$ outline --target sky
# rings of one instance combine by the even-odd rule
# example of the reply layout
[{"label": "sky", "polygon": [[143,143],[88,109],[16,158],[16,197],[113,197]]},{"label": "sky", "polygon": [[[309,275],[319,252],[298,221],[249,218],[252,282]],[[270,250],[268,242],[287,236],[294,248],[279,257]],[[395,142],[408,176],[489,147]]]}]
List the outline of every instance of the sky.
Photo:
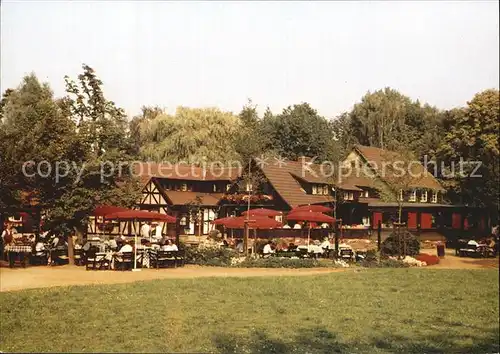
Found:
[{"label": "sky", "polygon": [[499,1],[309,2],[244,2],[78,1],[6,1],[1,3],[1,90],[18,86],[24,75],[33,72],[43,81],[48,82],[58,97],[64,94],[64,75],[77,78],[83,62],[93,67],[104,83],[104,94],[130,115],[138,114],[142,105],[158,105],[172,111],[178,106],[201,107],[214,106],[237,113],[250,97],[262,113],[267,105],[275,113],[292,104],[307,102],[329,119],[351,108],[365,93],[389,86],[411,97],[444,109],[462,106],[481,90],[499,87]]}]

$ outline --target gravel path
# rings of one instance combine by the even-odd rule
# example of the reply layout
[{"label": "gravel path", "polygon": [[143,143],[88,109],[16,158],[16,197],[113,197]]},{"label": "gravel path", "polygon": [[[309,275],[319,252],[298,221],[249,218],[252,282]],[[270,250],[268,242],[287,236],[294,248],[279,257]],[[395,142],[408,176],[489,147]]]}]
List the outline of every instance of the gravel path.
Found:
[{"label": "gravel path", "polygon": [[[85,267],[65,266],[50,267],[46,266],[29,267],[25,269],[19,268],[10,269],[0,266],[0,292],[35,288],[41,288],[59,286],[124,283],[147,280],[160,279],[186,279],[204,277],[245,277],[268,276],[302,276],[322,274],[348,270],[346,269],[318,268],[310,269],[240,268],[201,267],[199,266],[188,265],[182,268],[170,269],[144,269],[139,272],[101,271],[86,271]],[[422,268],[423,269],[499,269],[499,258],[480,259],[456,257],[451,250],[447,250],[446,256],[442,259],[438,265]],[[435,253],[422,250],[426,253],[433,254]]]},{"label": "gravel path", "polygon": [[46,266],[29,267],[25,269],[19,268],[0,268],[0,291],[9,291],[33,288],[60,286],[98,284],[126,283],[137,281],[159,279],[176,279],[206,277],[244,277],[267,276],[301,276],[321,274],[343,271],[345,269],[314,268],[304,269],[286,269],[234,268],[204,267],[188,265],[182,268],[170,269],[143,269],[139,272],[103,271],[86,271],[85,267],[67,266],[50,267]]}]

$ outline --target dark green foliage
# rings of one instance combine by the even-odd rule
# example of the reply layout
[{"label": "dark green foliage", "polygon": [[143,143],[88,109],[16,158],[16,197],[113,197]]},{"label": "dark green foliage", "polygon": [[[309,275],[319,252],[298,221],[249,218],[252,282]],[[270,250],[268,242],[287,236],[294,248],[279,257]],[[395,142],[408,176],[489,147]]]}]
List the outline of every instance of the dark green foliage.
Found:
[{"label": "dark green foliage", "polygon": [[[496,90],[487,90],[475,95],[465,108],[452,110],[447,113],[444,123],[446,130],[437,154],[439,159],[448,169],[442,179],[449,192],[448,196],[452,202],[475,206],[488,207],[492,213],[493,221],[497,223],[499,203],[500,170],[499,161],[500,157],[498,136],[500,127],[500,92]],[[460,174],[458,163],[460,159],[472,163],[464,165],[464,174]],[[455,174],[451,174],[451,164],[455,162]],[[479,163],[479,168],[475,170]]]},{"label": "dark green foliage", "polygon": [[186,263],[191,264],[201,265],[208,266],[230,266],[232,258],[237,256],[237,252],[233,249],[222,247],[186,247]]},{"label": "dark green foliage", "polygon": [[333,132],[329,122],[307,103],[302,103],[285,108],[281,114],[275,116],[268,112],[264,117],[262,124],[265,135],[269,137],[271,144],[270,149],[276,150],[278,154],[289,159],[295,160],[301,156],[318,157],[320,161],[323,159],[329,158],[329,154],[334,143]]},{"label": "dark green foliage", "polygon": [[297,259],[274,257],[270,257],[268,258],[248,259],[236,265],[237,267],[244,268],[306,268],[329,267],[327,266],[333,267],[334,264],[321,262],[317,260],[313,259]]},{"label": "dark green foliage", "polygon": [[382,242],[381,249],[381,254],[385,256],[403,256],[407,255],[411,256],[419,254],[420,248],[420,243],[418,239],[412,234],[408,230],[403,230],[397,231],[397,230],[390,234],[388,238]]}]

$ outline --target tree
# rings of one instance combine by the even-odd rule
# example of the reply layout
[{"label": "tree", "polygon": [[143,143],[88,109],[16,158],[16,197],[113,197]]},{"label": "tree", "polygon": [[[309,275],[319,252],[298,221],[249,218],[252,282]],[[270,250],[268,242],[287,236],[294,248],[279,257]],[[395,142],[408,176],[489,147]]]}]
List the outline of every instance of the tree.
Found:
[{"label": "tree", "polygon": [[442,112],[428,105],[421,105],[420,101],[415,101],[393,89],[387,88],[372,93],[368,92],[353,108],[349,113],[345,113],[334,123],[336,135],[345,148],[352,144],[357,143],[368,146],[372,146],[395,151],[403,149],[407,149],[415,153],[419,158],[427,154],[434,156],[439,142],[439,137],[441,132]]},{"label": "tree", "polygon": [[[2,184],[0,201],[7,200],[7,206],[23,206],[23,196],[35,197],[47,214],[46,225],[57,232],[68,234],[85,226],[87,217],[96,204],[111,201],[117,205],[131,206],[136,200],[136,182],[130,178],[130,172],[124,167],[122,171],[111,169],[127,159],[121,149],[116,137],[123,136],[123,131],[117,131],[118,124],[105,124],[113,119],[102,117],[95,112],[105,112],[112,105],[102,97],[98,101],[91,93],[88,100],[82,100],[80,95],[75,98],[67,97],[61,100],[55,99],[49,85],[40,83],[34,74],[24,78],[20,86],[11,92],[2,108],[1,137],[2,159],[0,163],[0,178]],[[75,85],[71,89],[72,94],[80,88]],[[93,85],[93,92],[99,92],[100,88]],[[4,190],[5,185],[7,190],[18,192],[7,194]],[[81,80],[90,79],[88,75]],[[85,112],[94,112],[89,115]]]},{"label": "tree", "polygon": [[133,117],[129,124],[129,130],[131,146],[131,153],[135,156],[139,155],[142,144],[148,140],[145,137],[141,136],[141,126],[154,119],[158,116],[166,113],[164,109],[158,106],[141,106],[141,114]]},{"label": "tree", "polygon": [[[438,150],[438,157],[442,164],[447,167],[442,176],[443,181],[450,191],[449,195],[453,202],[457,202],[472,206],[488,207],[495,222],[498,220],[500,173],[499,162],[499,149],[498,134],[500,126],[499,120],[500,104],[500,91],[491,89],[476,94],[464,109],[457,109],[447,112],[444,122],[446,133]],[[460,160],[463,160],[462,166],[463,174],[459,171]]]},{"label": "tree", "polygon": [[243,163],[247,163],[252,158],[260,156],[267,151],[270,144],[270,140],[262,127],[262,122],[259,117],[257,111],[257,106],[253,105],[250,99],[238,116],[242,124],[237,137],[235,140],[235,149]]},{"label": "tree", "polygon": [[126,116],[123,109],[116,107],[115,103],[106,99],[102,90],[103,83],[96,75],[93,69],[87,65],[83,64],[83,73],[78,76],[78,84],[67,76],[65,78],[68,96],[61,102],[66,111],[75,122],[77,126],[79,135],[83,138],[85,142],[96,157],[101,157],[107,150],[124,150],[124,142],[126,142],[127,123]]},{"label": "tree", "polygon": [[140,154],[142,158],[158,161],[168,161],[172,163],[183,161],[190,163],[201,163],[205,161],[219,161],[223,162],[236,160],[240,158],[234,148],[234,143],[242,124],[232,113],[222,111],[216,108],[194,108],[178,107],[175,115],[161,114],[153,119],[143,122],[140,127],[141,137],[144,142],[141,147]]},{"label": "tree", "polygon": [[270,137],[271,144],[270,149],[274,149],[283,157],[295,160],[301,156],[313,157],[317,156],[320,160],[328,158],[327,154],[334,138],[328,121],[317,113],[308,103],[302,103],[297,105],[286,107],[280,115],[274,116],[267,111],[262,123],[265,134]]}]

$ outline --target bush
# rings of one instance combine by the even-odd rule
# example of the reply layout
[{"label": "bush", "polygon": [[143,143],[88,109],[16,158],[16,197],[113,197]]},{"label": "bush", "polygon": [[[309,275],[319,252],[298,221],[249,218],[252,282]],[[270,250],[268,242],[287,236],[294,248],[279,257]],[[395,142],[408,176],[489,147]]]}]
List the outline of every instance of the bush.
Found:
[{"label": "bush", "polygon": [[[387,256],[403,256],[407,255],[412,256],[419,254],[420,250],[420,243],[418,239],[412,234],[406,230],[401,230],[398,234],[393,232],[381,245],[381,254]],[[404,246],[406,243],[406,253]]]},{"label": "bush", "polygon": [[233,249],[222,247],[206,247],[202,248],[194,247],[187,247],[185,257],[187,264],[191,264],[211,266],[230,266],[232,258],[237,256],[237,252]]},{"label": "bush", "polygon": [[361,267],[372,268],[404,268],[409,267],[409,264],[403,262],[399,260],[388,258],[386,258],[379,261],[377,259],[373,260],[368,260],[366,259],[360,262]]},{"label": "bush", "polygon": [[268,258],[248,259],[234,266],[244,268],[312,268],[334,266],[329,262],[327,263],[321,262],[315,259],[296,259],[286,258],[270,257]]},{"label": "bush", "polygon": [[439,257],[435,255],[431,255],[423,253],[415,256],[413,257],[419,261],[426,262],[426,263],[428,266],[438,264],[440,260],[439,261]]}]

